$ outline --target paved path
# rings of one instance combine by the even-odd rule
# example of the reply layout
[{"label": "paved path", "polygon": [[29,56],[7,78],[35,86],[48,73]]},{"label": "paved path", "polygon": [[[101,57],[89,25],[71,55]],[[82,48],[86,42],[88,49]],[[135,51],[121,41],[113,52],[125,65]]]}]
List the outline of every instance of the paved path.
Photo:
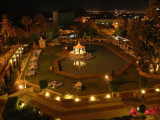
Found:
[{"label": "paved path", "polygon": [[[86,106],[72,107],[65,107],[57,104],[39,96],[37,96],[32,99],[31,100],[29,103],[30,104],[36,105],[38,107],[45,113],[53,117],[58,117],[62,119],[63,120],[75,120],[76,117],[76,120],[80,120],[100,118],[103,119],[108,118],[115,117],[115,112],[117,117],[129,114],[128,111],[128,110],[123,103],[123,102],[108,103],[102,104],[95,104]],[[80,117],[77,117],[78,116]]]}]

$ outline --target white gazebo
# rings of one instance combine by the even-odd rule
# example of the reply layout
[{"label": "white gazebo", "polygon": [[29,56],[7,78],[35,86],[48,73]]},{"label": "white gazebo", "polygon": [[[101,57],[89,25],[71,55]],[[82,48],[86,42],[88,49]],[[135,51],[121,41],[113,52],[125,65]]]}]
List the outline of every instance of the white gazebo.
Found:
[{"label": "white gazebo", "polygon": [[77,54],[82,55],[86,53],[85,48],[85,46],[82,46],[78,40],[78,44],[75,46],[73,46],[73,49],[72,54]]}]

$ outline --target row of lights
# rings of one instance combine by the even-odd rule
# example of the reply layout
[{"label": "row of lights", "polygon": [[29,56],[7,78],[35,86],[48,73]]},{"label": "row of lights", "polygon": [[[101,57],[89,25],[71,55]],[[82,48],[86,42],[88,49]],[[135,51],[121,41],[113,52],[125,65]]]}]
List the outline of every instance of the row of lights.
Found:
[{"label": "row of lights", "polygon": [[[22,47],[20,48],[16,51],[16,55],[15,53],[12,58],[15,63],[16,61],[16,57],[19,57],[19,53],[23,53],[22,52],[21,50],[25,49]],[[12,62],[12,60],[9,61]]]},{"label": "row of lights", "polygon": [[[97,100],[95,96],[91,96],[89,99],[89,101],[96,101]],[[61,101],[61,97],[59,96],[58,95],[55,99],[55,100],[60,101]],[[108,94],[104,97],[108,99],[112,97],[110,96],[112,95]],[[79,102],[81,100],[79,98],[75,98],[74,100],[75,102]],[[46,92],[45,95],[47,97],[51,96],[50,95],[49,92]],[[146,92],[146,90],[142,89],[141,92],[143,94],[147,93]],[[160,89],[158,88],[155,89],[156,92],[160,92]]]},{"label": "row of lights", "polygon": [[[147,93],[146,92],[146,90],[142,89],[141,92],[143,94]],[[160,89],[158,88],[155,89],[156,92],[160,92]]]},{"label": "row of lights", "polygon": [[[96,97],[92,96],[91,96],[89,100],[92,101],[96,101]],[[60,95],[59,97],[58,95],[55,99],[55,100],[60,101],[61,99]],[[75,98],[74,100],[75,102],[79,102],[81,100],[79,98]],[[47,91],[45,94],[46,97],[49,97],[50,95],[49,91],[48,93]],[[110,96],[112,95],[108,94],[104,97],[107,98],[108,98],[108,99],[112,97]]]},{"label": "row of lights", "polygon": [[[91,96],[90,99],[90,101],[96,101],[96,98],[93,96]],[[47,91],[45,94],[46,97],[49,97],[50,95],[49,91],[48,93]],[[104,97],[107,98],[111,98],[111,96],[112,95],[108,94]],[[55,98],[55,100],[60,101],[61,98],[58,96]],[[24,86],[23,85],[19,85],[19,89],[24,89]],[[141,92],[143,94],[147,93],[146,92],[146,90],[142,89]],[[76,103],[77,102],[81,100],[79,98],[75,98]],[[160,92],[160,89],[158,88],[155,89],[156,92]]]},{"label": "row of lights", "polygon": [[[91,96],[89,99],[89,101],[96,101],[96,97],[95,96]],[[59,96],[58,95],[55,99],[55,100],[60,101],[61,101],[61,97]],[[112,95],[108,94],[104,97],[108,99],[112,97],[110,96]],[[74,100],[75,102],[79,102],[81,100],[79,98],[75,98]],[[50,95],[48,92],[44,95],[47,97],[51,96]]]}]

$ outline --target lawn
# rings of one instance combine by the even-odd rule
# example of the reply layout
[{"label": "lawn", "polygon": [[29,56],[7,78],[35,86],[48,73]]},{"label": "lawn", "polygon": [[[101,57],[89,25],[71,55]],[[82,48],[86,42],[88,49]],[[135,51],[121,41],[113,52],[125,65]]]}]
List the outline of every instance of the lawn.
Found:
[{"label": "lawn", "polygon": [[[79,80],[77,79],[64,76],[54,73],[54,71],[49,71],[49,66],[52,65],[53,65],[53,60],[58,58],[60,57],[55,54],[64,50],[64,45],[62,45],[60,46],[48,47],[42,50],[42,55],[41,53],[40,58],[38,64],[38,68],[35,76],[30,77],[26,77],[26,80],[32,83],[39,85],[39,81],[44,79],[50,82],[55,80],[64,84],[65,85],[59,88],[53,90],[55,91],[64,94],[67,92],[71,93],[69,94],[82,95],[89,95],[102,94],[108,92],[108,85],[104,78],[104,77],[95,78],[85,79],[81,79]],[[119,82],[120,86],[120,91],[124,91],[138,89],[139,87],[138,82],[140,78],[137,71],[136,70],[136,66],[134,65],[126,71],[120,75],[118,76],[116,76],[116,81]],[[86,88],[86,89],[76,92],[78,91],[73,90],[72,84],[76,83],[77,81],[81,81],[82,83]],[[160,81],[158,80],[149,79],[149,87],[152,87],[157,84],[160,83]],[[21,78],[22,80],[24,77],[24,72]],[[119,51],[126,55],[125,53],[120,50]],[[27,64],[27,65],[25,69],[27,69],[28,63]],[[115,47],[116,46],[112,46],[114,47],[117,49],[119,49]],[[131,58],[131,57],[127,55],[127,56]],[[48,89],[52,89],[52,90],[54,89],[50,88]]]}]

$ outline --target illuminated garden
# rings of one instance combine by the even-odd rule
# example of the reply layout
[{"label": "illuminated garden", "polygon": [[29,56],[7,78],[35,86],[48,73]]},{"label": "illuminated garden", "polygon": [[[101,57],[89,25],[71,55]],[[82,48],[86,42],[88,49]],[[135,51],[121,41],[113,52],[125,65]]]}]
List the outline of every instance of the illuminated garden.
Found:
[{"label": "illuminated garden", "polygon": [[17,0],[11,1],[7,0],[0,8],[0,99],[0,120],[91,120],[160,120],[160,29],[160,0],[108,0],[102,1],[92,0],[79,0],[63,1],[59,0],[39,1],[23,1]]},{"label": "illuminated garden", "polygon": [[[112,71],[114,71],[115,76],[113,81],[119,84],[119,90],[116,92],[121,91],[123,91],[139,89],[139,83],[140,77],[137,70],[136,71],[137,66],[136,62],[135,64],[131,63],[131,67],[130,64],[128,69],[127,67],[127,71],[123,71],[123,67],[124,69],[129,63],[129,61],[126,61],[123,57],[125,56],[131,62],[135,61],[135,59],[129,55],[123,52],[123,50],[116,46],[110,43],[103,43],[109,46],[110,46],[115,50],[119,52],[116,54],[112,51],[108,49],[103,46],[89,44],[85,44],[86,46],[86,51],[95,56],[96,57],[86,61],[80,60],[84,62],[82,63],[77,63],[76,65],[76,61],[68,60],[68,57],[64,56],[64,52],[66,53],[65,47],[67,44],[68,48],[68,49],[72,51],[72,47],[78,43],[76,42],[71,44],[62,43],[62,44],[57,46],[44,48],[41,53],[38,62],[36,73],[35,75],[27,76],[24,77],[25,71],[20,79],[24,80],[24,79],[28,82],[30,82],[39,86],[39,81],[43,80],[47,80],[48,84],[53,82],[55,81],[62,84],[56,88],[51,87],[53,86],[48,86],[47,89],[53,90],[53,91],[64,94],[68,92],[69,93],[75,95],[82,95],[80,96],[88,95],[105,94],[110,92],[109,89],[109,84],[111,78],[106,78],[106,76],[112,77],[111,76]],[[54,67],[54,61],[62,57],[63,59],[59,61],[58,62],[60,73],[60,74],[54,71],[56,71]],[[157,80],[152,79],[148,79],[149,86],[147,87],[152,87],[158,83],[160,82]],[[73,89],[73,84],[75,84],[80,81],[82,85],[80,90]],[[29,59],[25,69],[26,69],[27,71],[30,60]],[[68,74],[63,75],[63,71]],[[122,69],[123,72],[119,74],[119,73]],[[31,59],[32,57],[33,52],[30,56]],[[50,70],[51,65],[53,68]],[[76,78],[78,75],[79,79]],[[98,44],[100,43],[95,43]],[[117,73],[118,75],[115,74]]]}]

